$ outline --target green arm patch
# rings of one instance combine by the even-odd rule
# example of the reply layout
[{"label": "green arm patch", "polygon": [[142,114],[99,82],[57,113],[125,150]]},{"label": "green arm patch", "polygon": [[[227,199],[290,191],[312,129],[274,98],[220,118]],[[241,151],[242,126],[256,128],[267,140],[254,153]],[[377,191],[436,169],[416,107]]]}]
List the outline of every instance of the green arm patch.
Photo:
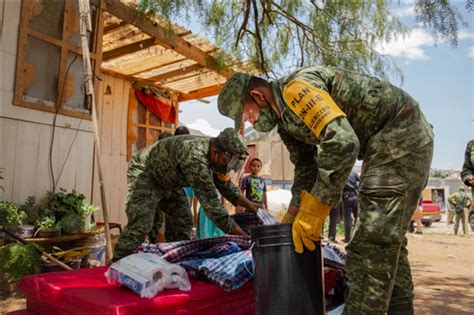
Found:
[{"label": "green arm patch", "polygon": [[339,108],[327,91],[318,88],[303,80],[293,80],[286,85],[283,92],[283,97],[288,106],[309,128],[316,136],[319,140],[320,133],[327,124],[336,118],[342,116],[346,116],[344,112]]}]

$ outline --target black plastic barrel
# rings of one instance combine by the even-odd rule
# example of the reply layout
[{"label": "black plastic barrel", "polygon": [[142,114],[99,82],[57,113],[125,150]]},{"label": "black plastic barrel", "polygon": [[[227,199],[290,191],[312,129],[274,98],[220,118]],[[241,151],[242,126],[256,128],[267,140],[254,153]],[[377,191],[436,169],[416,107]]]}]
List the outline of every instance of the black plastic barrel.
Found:
[{"label": "black plastic barrel", "polygon": [[255,268],[255,275],[254,290],[256,301],[256,314],[261,315],[267,315],[287,314],[296,315],[325,314],[324,283],[323,262],[320,242],[315,243],[316,249],[312,251],[305,250],[302,254],[295,253],[292,238],[292,224],[282,224],[256,227],[251,230],[251,236],[254,243],[252,251]]}]

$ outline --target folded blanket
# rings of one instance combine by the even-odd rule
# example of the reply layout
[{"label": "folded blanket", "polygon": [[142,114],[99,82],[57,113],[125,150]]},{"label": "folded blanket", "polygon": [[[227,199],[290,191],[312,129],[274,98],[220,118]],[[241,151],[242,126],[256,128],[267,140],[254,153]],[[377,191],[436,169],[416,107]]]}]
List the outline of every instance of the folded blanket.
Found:
[{"label": "folded blanket", "polygon": [[189,274],[198,278],[210,280],[212,282],[217,284],[226,291],[234,290],[240,287],[253,278],[253,270],[252,255],[250,250],[245,250],[217,258],[195,259],[183,261],[178,263],[187,270]]},{"label": "folded blanket", "polygon": [[[249,249],[251,245],[251,241],[249,236],[227,235],[217,237],[195,240],[177,241],[177,242],[153,244],[144,244],[135,251],[138,252],[144,252],[155,253],[162,256],[166,261],[175,262],[186,260],[192,258],[199,257],[199,253],[212,249],[215,245],[224,244],[227,242],[233,242],[241,249],[239,250]],[[223,249],[215,248],[212,251],[218,251]]]}]

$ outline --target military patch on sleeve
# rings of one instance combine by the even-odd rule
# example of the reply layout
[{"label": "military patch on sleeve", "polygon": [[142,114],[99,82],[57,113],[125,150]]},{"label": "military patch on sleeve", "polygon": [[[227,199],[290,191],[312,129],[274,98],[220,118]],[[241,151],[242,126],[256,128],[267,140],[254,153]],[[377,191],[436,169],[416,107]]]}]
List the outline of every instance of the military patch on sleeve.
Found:
[{"label": "military patch on sleeve", "polygon": [[303,80],[294,80],[287,84],[284,89],[283,94],[284,99],[290,109],[300,118],[301,118],[314,134],[319,138],[321,132],[326,125],[337,117],[346,116],[344,112],[339,108],[327,91],[318,88]]}]

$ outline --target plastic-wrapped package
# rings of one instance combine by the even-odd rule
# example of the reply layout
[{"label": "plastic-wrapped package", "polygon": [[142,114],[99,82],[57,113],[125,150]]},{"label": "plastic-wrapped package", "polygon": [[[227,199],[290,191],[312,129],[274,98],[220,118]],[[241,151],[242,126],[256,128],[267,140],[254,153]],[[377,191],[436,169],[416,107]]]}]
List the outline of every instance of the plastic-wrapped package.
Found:
[{"label": "plastic-wrapped package", "polygon": [[257,214],[257,215],[259,218],[263,223],[263,225],[271,225],[280,224],[280,223],[271,213],[266,210],[262,208],[259,208]]},{"label": "plastic-wrapped package", "polygon": [[184,291],[189,291],[191,288],[191,284],[184,268],[176,264],[170,263],[155,254],[143,253],[137,253],[123,258],[117,262],[112,264],[105,274],[108,282],[111,284],[115,284],[119,283],[129,288],[136,293],[143,297],[151,298],[165,289],[173,289],[177,288]]}]

